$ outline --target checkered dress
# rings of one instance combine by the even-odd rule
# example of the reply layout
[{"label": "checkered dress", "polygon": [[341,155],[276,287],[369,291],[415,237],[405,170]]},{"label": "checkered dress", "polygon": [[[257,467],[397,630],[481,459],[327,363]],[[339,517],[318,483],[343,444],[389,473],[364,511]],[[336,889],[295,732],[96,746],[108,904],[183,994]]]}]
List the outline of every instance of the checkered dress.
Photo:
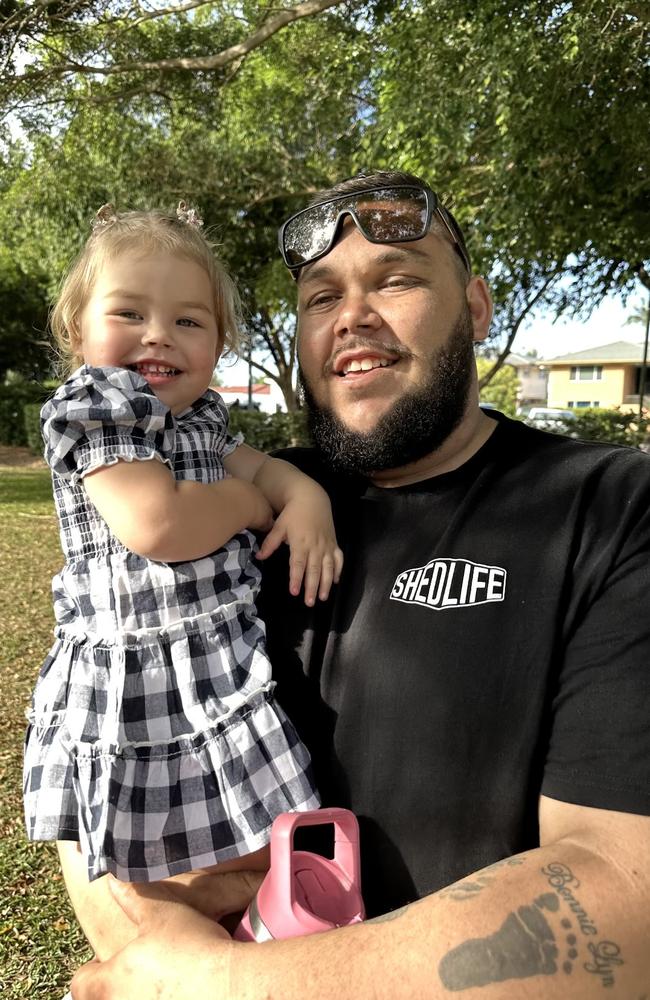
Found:
[{"label": "checkered dress", "polygon": [[252,560],[253,537],[244,531],[211,555],[189,562],[169,564],[148,560],[123,547],[86,497],[82,477],[91,470],[123,460],[159,460],[170,466],[177,479],[212,482],[226,477],[222,461],[241,441],[227,434],[227,411],[218,394],[209,391],[175,418],[139,375],[121,368],[91,369],[81,367],[43,408],[42,422],[67,564],[53,582],[57,638],[40,672],[33,698],[26,741],[24,790],[27,831],[31,840],[79,839],[92,880],[109,871],[125,881],[155,880],[252,852],[268,842],[272,820],[281,812],[317,808],[308,754],[281,708],[274,702],[270,665],[264,649],[264,628],[253,605],[260,575]]}]

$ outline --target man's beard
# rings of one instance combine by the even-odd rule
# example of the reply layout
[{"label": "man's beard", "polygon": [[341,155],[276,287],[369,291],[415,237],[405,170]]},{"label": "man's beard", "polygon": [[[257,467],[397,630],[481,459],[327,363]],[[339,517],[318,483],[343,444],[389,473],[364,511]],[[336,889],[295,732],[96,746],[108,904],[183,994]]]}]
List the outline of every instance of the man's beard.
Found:
[{"label": "man's beard", "polygon": [[319,407],[301,372],[299,377],[308,419],[308,425],[313,441],[333,468],[344,473],[364,475],[402,467],[418,460],[438,449],[460,423],[465,411],[474,371],[473,332],[469,311],[465,306],[446,343],[434,353],[429,372],[423,383],[396,401],[369,432],[360,432],[348,429],[329,408]]}]

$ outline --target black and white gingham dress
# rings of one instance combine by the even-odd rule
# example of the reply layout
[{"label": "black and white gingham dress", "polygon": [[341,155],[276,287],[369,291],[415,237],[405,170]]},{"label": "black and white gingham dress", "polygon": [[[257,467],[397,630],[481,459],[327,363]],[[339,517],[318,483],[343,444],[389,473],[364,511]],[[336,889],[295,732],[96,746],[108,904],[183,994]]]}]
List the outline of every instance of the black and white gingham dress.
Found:
[{"label": "black and white gingham dress", "polygon": [[53,582],[57,638],[42,668],[33,698],[25,752],[25,809],[28,834],[31,840],[79,839],[91,879],[110,871],[125,881],[152,881],[252,852],[268,842],[271,823],[280,812],[317,808],[318,802],[311,779],[309,756],[288,719],[274,700],[270,665],[264,650],[264,627],[256,615],[254,600],[260,575],[252,560],[253,536],[244,531],[208,557],[172,565],[148,560],[123,547],[86,497],[82,477],[91,470],[121,460],[160,460],[168,464],[178,479],[212,482],[226,477],[222,461],[240,442],[227,434],[227,411],[218,394],[209,391],[175,418],[138,374],[119,368],[80,368],[42,409],[46,458],[51,466],[66,565]]}]

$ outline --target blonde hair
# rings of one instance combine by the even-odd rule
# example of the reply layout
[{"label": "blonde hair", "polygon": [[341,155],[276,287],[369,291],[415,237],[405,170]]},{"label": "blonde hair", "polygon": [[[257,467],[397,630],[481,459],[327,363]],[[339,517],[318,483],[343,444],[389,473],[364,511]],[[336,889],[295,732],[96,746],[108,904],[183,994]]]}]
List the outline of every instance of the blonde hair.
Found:
[{"label": "blonde hair", "polygon": [[237,353],[240,344],[242,324],[240,299],[234,281],[214,251],[214,246],[201,232],[201,221],[194,210],[188,210],[182,201],[175,215],[158,210],[118,212],[110,205],[102,206],[95,218],[92,233],[62,279],[58,296],[50,315],[50,327],[58,350],[61,374],[65,377],[83,362],[80,346],[80,318],[90,296],[98,273],[105,262],[134,249],[143,254],[159,252],[173,254],[198,264],[208,274],[213,294],[213,302],[219,335],[224,350]]}]

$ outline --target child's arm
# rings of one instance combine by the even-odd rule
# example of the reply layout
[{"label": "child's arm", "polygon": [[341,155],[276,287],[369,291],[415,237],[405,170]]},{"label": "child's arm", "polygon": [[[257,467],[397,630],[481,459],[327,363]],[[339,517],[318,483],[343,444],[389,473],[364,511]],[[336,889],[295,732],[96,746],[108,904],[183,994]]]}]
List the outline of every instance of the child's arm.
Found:
[{"label": "child's arm", "polygon": [[289,584],[291,594],[298,595],[304,579],[306,605],[313,605],[317,596],[322,600],[327,599],[332,583],[339,580],[344,557],[337,544],[329,499],[320,486],[289,463],[265,455],[243,444],[224,460],[225,469],[232,475],[251,482],[261,490],[278,516],[259,551],[258,558],[263,559],[272,554],[284,540],[290,546]]},{"label": "child's arm", "polygon": [[88,496],[117,538],[128,548],[144,557],[163,562],[185,561],[202,557],[218,549],[244,528],[267,531],[273,523],[271,507],[259,488],[244,479],[227,479],[209,484],[175,480],[169,468],[157,460],[143,461],[120,461],[87,474],[83,481]]}]

